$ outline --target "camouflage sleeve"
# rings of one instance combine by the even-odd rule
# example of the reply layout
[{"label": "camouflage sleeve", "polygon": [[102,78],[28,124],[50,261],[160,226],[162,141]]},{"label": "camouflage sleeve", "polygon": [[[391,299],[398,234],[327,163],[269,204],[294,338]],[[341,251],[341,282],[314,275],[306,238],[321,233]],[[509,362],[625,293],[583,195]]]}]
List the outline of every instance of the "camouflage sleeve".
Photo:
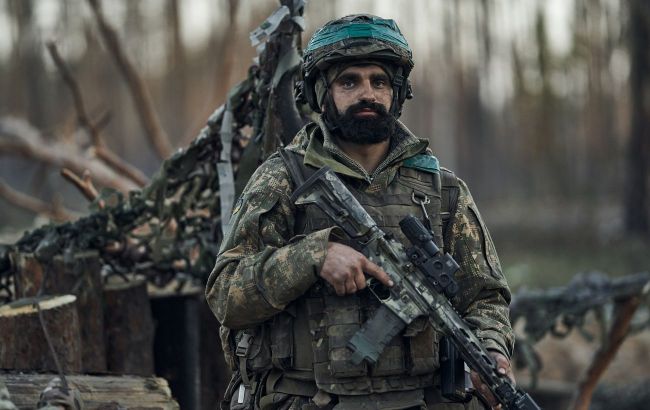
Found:
[{"label": "camouflage sleeve", "polygon": [[450,252],[460,265],[462,271],[457,275],[460,291],[453,301],[454,305],[463,316],[469,325],[475,327],[476,336],[482,341],[487,349],[499,351],[507,357],[511,356],[514,343],[514,334],[510,324],[508,307],[511,297],[510,291],[505,278],[491,237],[483,221],[466,184],[459,179],[460,190],[457,210],[451,222],[450,228],[447,234]]},{"label": "camouflage sleeve", "polygon": [[231,229],[223,239],[217,260],[206,287],[206,298],[212,310],[222,325],[234,329],[246,328],[262,322],[284,309],[286,305],[301,295],[317,281],[319,272],[325,257],[327,246],[332,229],[321,230],[308,235],[293,238],[295,208],[289,199],[292,186],[282,160],[277,156],[273,156],[258,168],[253,175],[233,210]]}]

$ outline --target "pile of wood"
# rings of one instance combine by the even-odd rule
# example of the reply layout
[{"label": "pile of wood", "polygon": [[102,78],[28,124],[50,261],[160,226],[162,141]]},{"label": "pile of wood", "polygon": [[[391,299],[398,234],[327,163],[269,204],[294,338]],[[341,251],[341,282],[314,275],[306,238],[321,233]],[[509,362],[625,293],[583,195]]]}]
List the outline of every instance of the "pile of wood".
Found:
[{"label": "pile of wood", "polygon": [[154,374],[153,346],[154,327],[146,284],[141,281],[120,279],[113,283],[104,284],[101,277],[98,254],[94,252],[83,252],[66,261],[58,256],[48,263],[41,263],[32,255],[16,253],[12,262],[18,268],[15,283],[17,300],[0,308],[0,369],[40,371],[57,371],[56,360],[60,363],[62,371],[66,373],[114,373],[150,376]]}]

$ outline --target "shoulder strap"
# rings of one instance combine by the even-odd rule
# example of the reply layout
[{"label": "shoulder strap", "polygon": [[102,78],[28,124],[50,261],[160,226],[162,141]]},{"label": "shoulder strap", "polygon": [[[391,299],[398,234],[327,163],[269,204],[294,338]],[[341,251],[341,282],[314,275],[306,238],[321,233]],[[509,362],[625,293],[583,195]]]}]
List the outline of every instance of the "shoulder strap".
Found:
[{"label": "shoulder strap", "polygon": [[442,168],[440,169],[441,181],[441,210],[443,242],[447,244],[448,229],[449,223],[456,211],[458,206],[458,201],[460,189],[457,176],[451,171]]},{"label": "shoulder strap", "polygon": [[305,175],[303,171],[303,166],[302,161],[299,160],[299,154],[287,150],[283,148],[279,148],[278,152],[282,159],[290,175],[293,180],[296,187],[300,186],[304,183],[305,179]]},{"label": "shoulder strap", "polygon": [[280,148],[278,152],[282,159],[297,189],[299,187],[311,176],[318,170],[310,166],[303,165],[303,155],[283,148]]}]

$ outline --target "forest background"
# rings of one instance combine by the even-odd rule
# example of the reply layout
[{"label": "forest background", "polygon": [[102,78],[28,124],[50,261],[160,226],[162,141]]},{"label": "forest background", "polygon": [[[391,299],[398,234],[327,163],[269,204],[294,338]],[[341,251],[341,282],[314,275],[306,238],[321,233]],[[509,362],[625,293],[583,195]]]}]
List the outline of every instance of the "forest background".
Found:
[{"label": "forest background", "polygon": [[[306,4],[304,45],[315,29],[334,17],[363,11],[395,19],[413,48],[416,66],[411,76],[415,98],[407,102],[402,119],[417,135],[428,138],[441,163],[467,181],[497,245],[506,276],[513,290],[564,285],[578,272],[599,270],[617,276],[650,269],[650,4],[645,0],[329,0],[311,0]],[[89,213],[87,199],[60,174],[65,162],[53,166],[37,159],[32,150],[16,149],[11,140],[38,140],[41,157],[67,155],[94,166],[91,175],[98,189],[113,183],[97,166],[101,148],[84,119],[95,125],[108,149],[143,173],[119,180],[131,187],[152,176],[174,149],[152,143],[150,127],[143,127],[142,102],[135,102],[123,71],[100,27],[98,15],[90,10],[100,0],[0,0],[0,245],[15,243],[24,233],[53,219],[57,223]],[[223,104],[231,87],[245,79],[256,54],[248,34],[279,6],[276,0],[102,0],[103,13],[147,89],[162,127],[155,132],[166,135],[175,149],[189,146],[216,108]],[[568,382],[563,388],[570,392],[592,362],[595,345],[574,331],[565,339],[555,340],[548,335],[536,347],[545,365],[540,379]],[[610,385],[633,379],[641,391],[650,391],[646,365],[650,357],[650,332],[642,332],[629,337],[602,380]],[[54,44],[82,92],[87,118],[82,119],[65,82],[46,45]],[[174,390],[174,379],[163,370],[156,373],[169,378]],[[593,316],[586,324],[593,331]],[[163,334],[160,321],[155,332]]]},{"label": "forest background", "polygon": [[[370,1],[311,1],[306,5],[304,45],[313,31],[331,18],[365,11],[396,20],[414,50],[415,68],[411,76],[415,98],[407,102],[402,120],[419,136],[428,138],[441,163],[467,181],[495,240],[511,287],[561,285],[579,271],[600,270],[616,275],[648,270],[650,262],[648,223],[650,156],[650,57],[650,16],[642,13],[641,1],[592,0]],[[23,118],[50,140],[73,146],[86,145],[89,136],[78,130],[77,115],[69,92],[44,45],[53,40],[81,88],[92,119],[100,122],[106,143],[113,151],[151,177],[162,161],[146,138],[126,85],[101,40],[87,2],[80,0],[0,0],[0,118]],[[176,147],[187,147],[232,86],[243,79],[256,53],[247,35],[279,5],[275,0],[116,0],[102,2],[106,18],[117,29],[126,50],[145,81],[165,132]],[[87,213],[87,200],[54,169],[28,158],[5,154],[0,145],[0,179],[12,189],[80,214]],[[0,242],[12,243],[30,228],[49,221],[0,197]]]}]

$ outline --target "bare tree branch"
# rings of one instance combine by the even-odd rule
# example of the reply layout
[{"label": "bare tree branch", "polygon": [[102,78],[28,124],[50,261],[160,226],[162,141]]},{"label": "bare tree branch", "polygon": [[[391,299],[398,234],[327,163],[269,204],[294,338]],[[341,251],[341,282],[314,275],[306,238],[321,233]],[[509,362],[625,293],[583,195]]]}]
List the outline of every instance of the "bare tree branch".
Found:
[{"label": "bare tree branch", "polygon": [[77,114],[77,118],[80,125],[87,130],[91,137],[94,146],[99,146],[104,144],[98,131],[94,125],[91,122],[86,112],[80,88],[68,69],[60,55],[54,42],[49,41],[46,46],[54,62],[64,81],[69,88],[71,92]]},{"label": "bare tree branch", "polygon": [[149,183],[149,178],[141,171],[135,167],[124,161],[111,150],[104,146],[95,147],[95,155],[109,166],[120,174],[130,179],[140,187],[143,187]]},{"label": "bare tree branch", "polygon": [[39,131],[23,120],[12,118],[1,118],[0,123],[0,155],[13,154],[24,158],[37,160],[57,168],[67,168],[80,175],[86,170],[90,171],[99,185],[112,188],[125,193],[139,188],[134,182],[116,173],[102,162],[88,158],[78,151],[78,147],[60,143],[49,143],[43,139]]},{"label": "bare tree branch", "polygon": [[[87,199],[92,202],[99,196],[99,194],[92,181],[90,173],[88,170],[84,170],[82,178],[78,177],[75,173],[70,170],[66,168],[62,168],[60,174],[66,179],[76,186],[84,196]],[[100,209],[103,209],[105,205],[104,201],[100,200],[98,203]]]},{"label": "bare tree branch", "polygon": [[100,134],[99,130],[88,117],[83,100],[80,88],[61,57],[55,43],[48,42],[47,47],[64,81],[71,91],[79,124],[88,131],[94,146],[96,156],[120,174],[129,178],[141,187],[145,186],[148,182],[148,178],[139,170],[121,159],[107,147]]},{"label": "bare tree branch", "polygon": [[15,190],[8,185],[4,181],[0,180],[0,196],[2,197],[8,202],[20,208],[22,208],[38,214],[42,214],[51,219],[58,222],[62,222],[74,220],[78,217],[74,212],[63,209],[62,207],[52,203],[48,203],[21,192]]},{"label": "bare tree branch", "polygon": [[161,158],[167,158],[172,154],[173,148],[168,137],[162,127],[153,106],[152,100],[142,79],[133,65],[128,58],[121,45],[115,29],[110,26],[104,17],[99,0],[88,0],[106,45],[112,54],[118,68],[125,79],[133,99],[141,121],[148,138]]}]

